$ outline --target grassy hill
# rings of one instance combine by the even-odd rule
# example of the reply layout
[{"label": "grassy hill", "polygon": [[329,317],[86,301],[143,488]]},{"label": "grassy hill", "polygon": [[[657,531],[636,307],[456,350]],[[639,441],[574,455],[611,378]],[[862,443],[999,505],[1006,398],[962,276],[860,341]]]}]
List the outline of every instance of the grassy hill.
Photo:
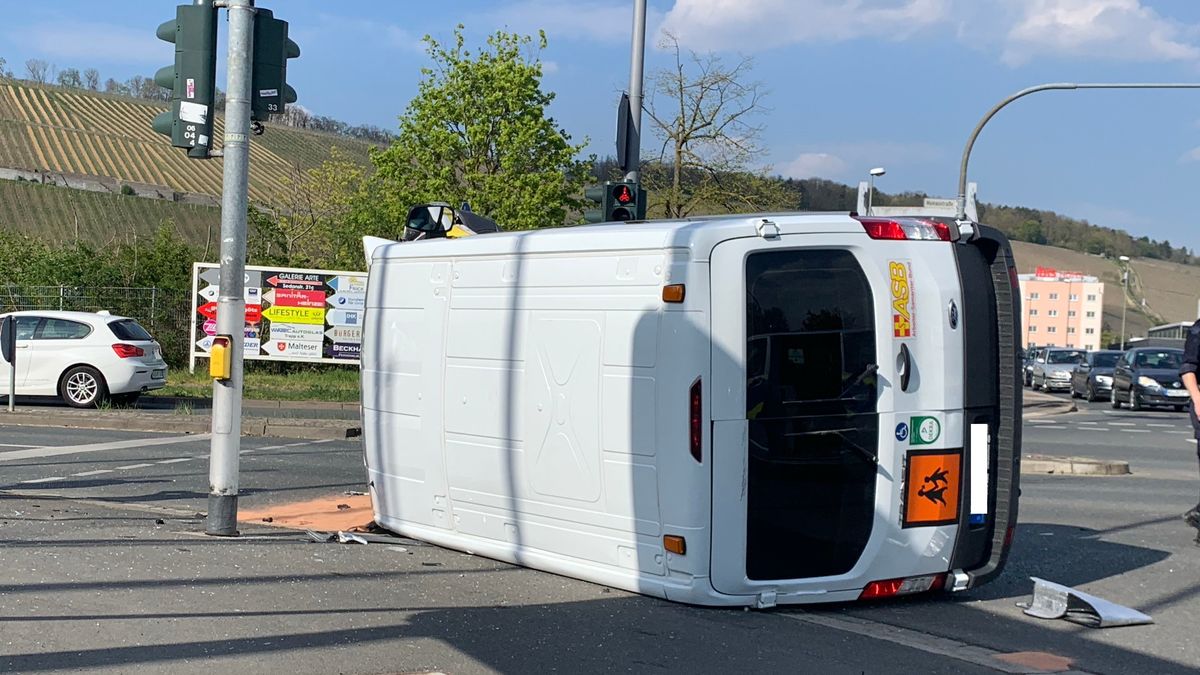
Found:
[{"label": "grassy hill", "polygon": [[[176,191],[215,195],[221,193],[222,167],[221,159],[190,160],[181,149],[171,147],[168,138],[151,130],[152,118],[166,108],[160,104],[80,90],[7,81],[0,82],[0,167],[85,174],[169,187]],[[347,157],[365,162],[370,144],[348,138],[278,126],[269,126],[265,135],[251,138],[250,192],[252,201],[267,202],[287,189],[284,178],[296,167],[311,168],[329,157],[331,147],[338,147]],[[217,117],[214,136],[217,141],[223,138],[223,118]]]},{"label": "grassy hill", "polygon": [[[1200,298],[1200,267],[1144,258],[1134,258],[1130,263],[1129,303],[1126,308],[1126,330],[1128,335],[1145,335],[1148,327],[1159,324],[1195,320],[1197,316],[1197,302]],[[1060,248],[1013,240],[1012,245],[1020,274],[1033,273],[1037,266],[1050,267],[1060,270],[1078,271],[1098,277],[1105,285],[1103,308],[1103,330],[1120,332],[1122,287],[1119,263],[1113,259]]]},{"label": "grassy hill", "polygon": [[109,194],[17,181],[0,180],[0,228],[58,244],[74,242],[76,238],[92,244],[103,244],[114,237],[121,241],[129,241],[133,236],[150,237],[163,224],[171,225],[180,238],[202,249],[218,250],[220,215],[219,208],[114,194]]}]

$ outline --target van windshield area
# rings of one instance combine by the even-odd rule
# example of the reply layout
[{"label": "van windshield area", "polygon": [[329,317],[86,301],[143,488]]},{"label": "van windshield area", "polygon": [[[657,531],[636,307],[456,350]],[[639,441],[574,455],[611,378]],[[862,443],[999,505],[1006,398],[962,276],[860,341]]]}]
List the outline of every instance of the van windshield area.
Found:
[{"label": "van windshield area", "polygon": [[1080,362],[1084,358],[1085,353],[1081,351],[1052,351],[1047,353],[1047,362],[1053,364],[1071,364]]}]

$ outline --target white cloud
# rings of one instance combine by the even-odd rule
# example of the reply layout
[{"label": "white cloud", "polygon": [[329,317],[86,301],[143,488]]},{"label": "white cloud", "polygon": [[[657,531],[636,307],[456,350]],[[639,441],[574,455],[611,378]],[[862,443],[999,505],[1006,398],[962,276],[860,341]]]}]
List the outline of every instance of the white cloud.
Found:
[{"label": "white cloud", "polygon": [[903,167],[942,161],[947,155],[939,146],[921,142],[864,141],[849,143],[838,143],[817,151],[807,150],[777,167],[777,172],[787,177],[800,178],[816,177],[839,180],[850,180],[865,179],[869,169],[878,166],[902,171]]},{"label": "white cloud", "polygon": [[777,167],[778,173],[786,177],[802,179],[815,177],[831,179],[845,177],[849,164],[841,158],[833,154],[822,152],[801,152],[797,157],[781,166]]},{"label": "white cloud", "polygon": [[[59,64],[65,66],[91,63],[164,64],[172,60],[172,47],[156,38],[153,30],[96,22],[66,22],[40,23],[24,26],[11,26],[6,32],[12,41],[30,55],[49,60],[59,59],[74,62]],[[16,71],[16,64],[9,64]]]},{"label": "white cloud", "polygon": [[676,35],[682,45],[697,51],[733,50],[747,52],[805,42],[837,42],[866,37],[877,37],[892,40],[905,39],[947,19],[950,9],[950,0],[676,0],[674,7],[667,13],[661,29]]},{"label": "white cloud", "polygon": [[552,75],[558,73],[561,69],[560,65],[557,61],[549,60],[543,60],[541,63],[542,71],[543,75]]},{"label": "white cloud", "polygon": [[[538,29],[544,30],[552,45],[559,39],[618,43],[628,45],[631,40],[633,3],[626,0],[519,0],[501,5],[466,25],[486,25],[501,26],[510,31],[536,36]],[[647,24],[654,25],[661,20],[661,13],[648,8]]]},{"label": "white cloud", "polygon": [[1024,13],[1005,35],[1002,60],[1011,65],[1021,65],[1040,55],[1046,55],[1126,61],[1156,62],[1161,61],[1194,61],[1200,58],[1200,49],[1190,37],[1194,35],[1194,28],[1162,16],[1139,0],[1023,0]]},{"label": "white cloud", "polygon": [[1196,147],[1185,153],[1180,157],[1179,162],[1184,163],[1200,162],[1200,147]]},{"label": "white cloud", "polygon": [[907,40],[930,35],[945,35],[995,54],[1006,64],[1018,66],[1039,58],[1054,57],[1141,62],[1200,61],[1200,26],[1184,24],[1148,6],[1145,0],[887,0],[677,0],[665,17],[661,27],[675,35],[683,46],[696,51],[726,51],[751,52],[804,43],[833,43],[862,39]]}]

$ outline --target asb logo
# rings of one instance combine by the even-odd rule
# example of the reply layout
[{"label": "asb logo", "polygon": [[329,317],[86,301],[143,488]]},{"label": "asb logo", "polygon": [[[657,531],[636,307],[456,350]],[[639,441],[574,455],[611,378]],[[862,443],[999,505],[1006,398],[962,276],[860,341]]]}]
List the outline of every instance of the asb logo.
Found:
[{"label": "asb logo", "polygon": [[890,287],[892,299],[891,303],[893,323],[893,332],[894,338],[909,338],[914,336],[911,268],[907,261],[889,261],[889,267]]}]

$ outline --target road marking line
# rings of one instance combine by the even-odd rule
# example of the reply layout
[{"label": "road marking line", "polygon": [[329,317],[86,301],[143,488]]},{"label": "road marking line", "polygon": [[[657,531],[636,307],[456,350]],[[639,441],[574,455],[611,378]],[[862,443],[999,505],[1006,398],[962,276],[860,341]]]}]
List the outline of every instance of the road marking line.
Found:
[{"label": "road marking line", "polygon": [[48,482],[65,480],[65,477],[50,477],[38,479],[29,480],[21,481],[22,484],[31,484],[44,483]]},{"label": "road marking line", "polygon": [[1082,421],[1078,424],[1085,425],[1098,425],[1099,423],[1100,422],[1092,421]]},{"label": "road marking line", "polygon": [[1106,424],[1113,426],[1136,426],[1136,423],[1130,422],[1109,422]]},{"label": "road marking line", "polygon": [[260,451],[264,451],[275,450],[283,448],[289,446],[281,445],[277,445],[273,446],[267,446],[254,449]]},{"label": "road marking line", "polygon": [[72,476],[77,477],[82,477],[98,475],[109,473],[114,470],[108,469],[99,469],[101,470],[96,470],[72,474]]},{"label": "road marking line", "polygon": [[[792,610],[786,613],[782,612],[774,615],[843,632],[855,634],[900,645],[931,654],[947,657],[1002,672],[1015,673],[1030,672],[1028,668],[1003,661],[999,659],[1005,652],[945,637],[929,634],[883,622],[848,616],[835,617],[830,615]],[[1075,669],[1073,673],[1086,672]]]},{"label": "road marking line", "polygon": [[187,461],[191,461],[192,457],[186,457],[182,458],[177,458],[165,460],[157,461],[156,464],[167,464],[183,462]]},{"label": "road marking line", "polygon": [[1151,433],[1151,431],[1146,429],[1120,429],[1119,431],[1130,433]]},{"label": "road marking line", "polygon": [[0,443],[0,447],[17,448],[29,448],[36,447],[35,445],[23,444],[16,444]]},{"label": "road marking line", "polygon": [[135,464],[118,467],[114,470],[128,470],[149,467],[154,465],[150,463],[138,463],[140,464]]},{"label": "road marking line", "polygon": [[1168,431],[1164,433],[1172,434],[1185,435],[1190,434],[1193,432],[1183,431]]},{"label": "road marking line", "polygon": [[1169,424],[1153,423],[1149,423],[1145,426],[1151,427],[1162,428],[1175,428],[1176,425]]},{"label": "road marking line", "polygon": [[199,434],[162,438],[140,439],[103,443],[70,446],[48,447],[39,447],[0,454],[0,462],[13,460],[42,458],[63,455],[97,452],[102,451],[188,443],[208,439],[211,434]]}]

